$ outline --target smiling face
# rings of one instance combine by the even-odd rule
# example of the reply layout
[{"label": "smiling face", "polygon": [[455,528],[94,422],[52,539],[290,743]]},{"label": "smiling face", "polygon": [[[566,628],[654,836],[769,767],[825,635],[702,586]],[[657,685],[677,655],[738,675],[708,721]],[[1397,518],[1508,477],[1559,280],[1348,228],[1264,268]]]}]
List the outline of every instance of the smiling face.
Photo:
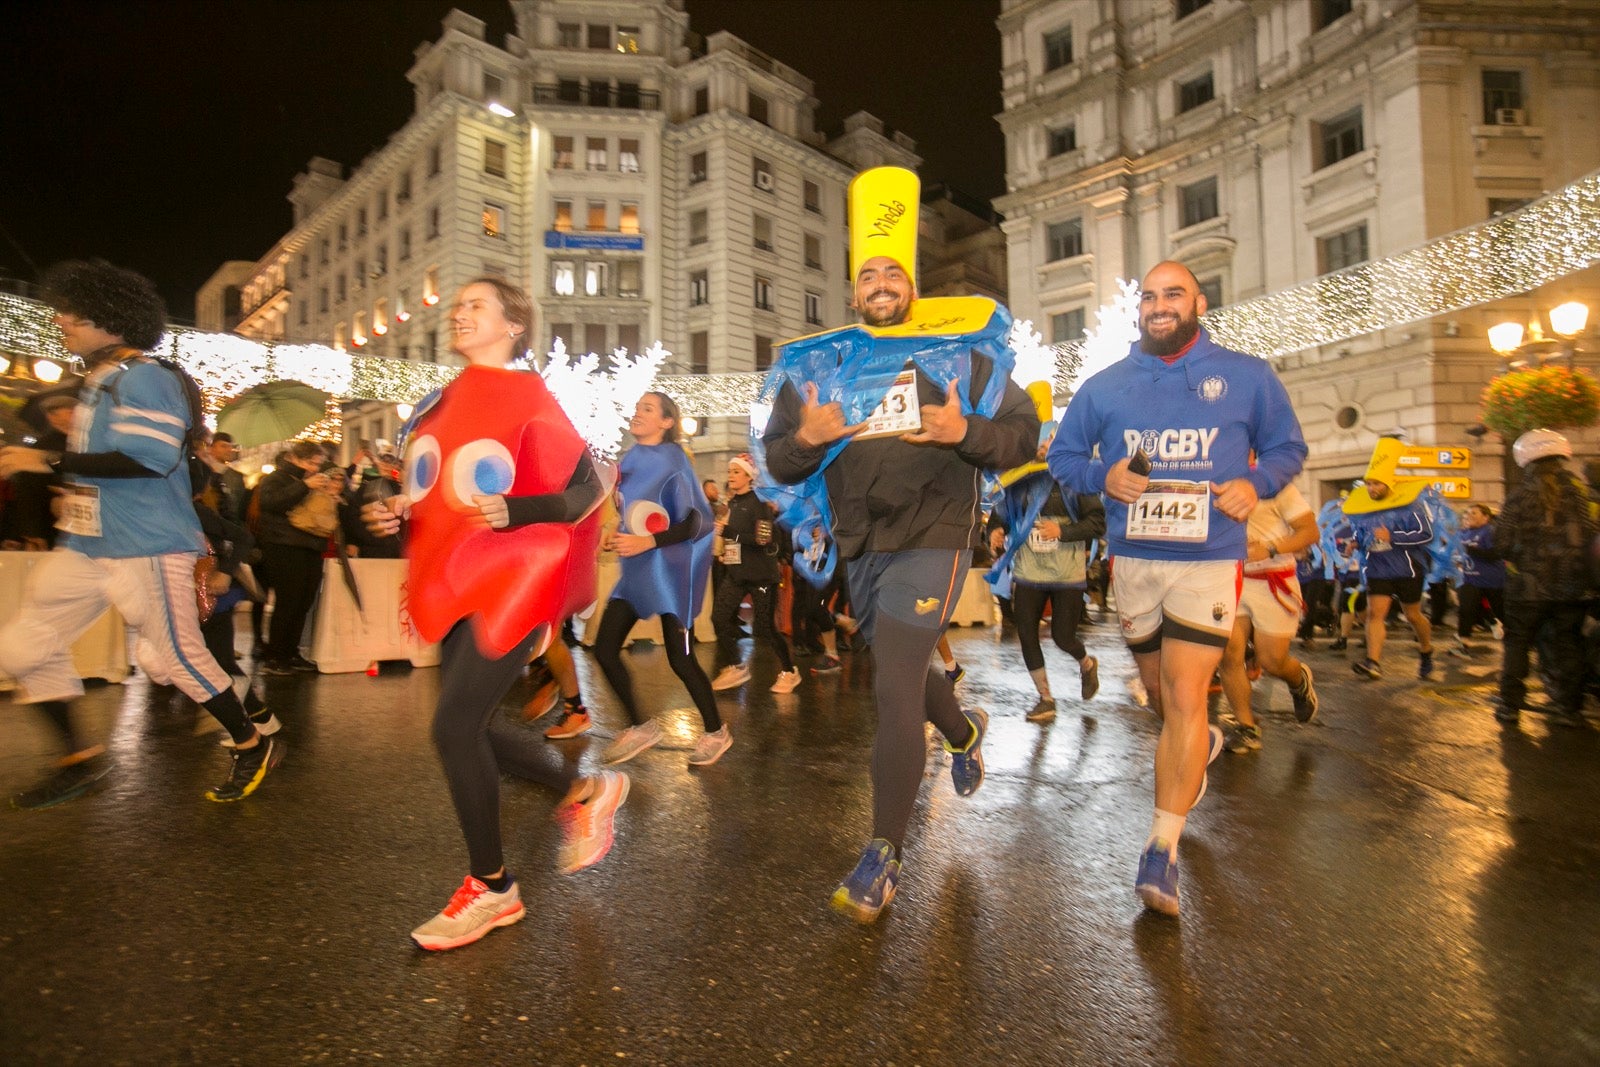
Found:
[{"label": "smiling face", "polygon": [[739,495],[750,490],[752,481],[750,475],[737,465],[730,464],[728,471],[728,485],[732,494]]},{"label": "smiling face", "polygon": [[668,430],[675,425],[675,421],[665,413],[659,398],[652,393],[646,393],[636,404],[635,412],[629,422],[629,431],[640,444],[653,445],[662,443]]},{"label": "smiling face", "polygon": [[855,280],[853,305],[865,324],[872,326],[888,326],[903,323],[910,313],[911,304],[916,294],[911,280],[899,263],[885,256],[878,256],[867,260],[862,266]]},{"label": "smiling face", "polygon": [[511,361],[522,328],[508,319],[499,294],[493,285],[483,282],[475,282],[461,289],[449,318],[452,349],[473,365],[503,367]]},{"label": "smiling face", "polygon": [[1207,310],[1206,298],[1199,291],[1192,274],[1180,264],[1168,262],[1153,268],[1144,280],[1141,292],[1139,327],[1142,351],[1152,355],[1169,356],[1178,353],[1194,339],[1200,329],[1198,320]]}]

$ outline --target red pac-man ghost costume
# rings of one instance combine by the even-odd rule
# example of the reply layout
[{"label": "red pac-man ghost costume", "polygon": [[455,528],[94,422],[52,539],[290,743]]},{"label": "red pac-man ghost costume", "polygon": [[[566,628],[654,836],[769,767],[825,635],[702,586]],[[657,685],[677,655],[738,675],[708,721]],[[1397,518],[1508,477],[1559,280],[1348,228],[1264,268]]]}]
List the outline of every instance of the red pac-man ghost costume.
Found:
[{"label": "red pac-man ghost costume", "polygon": [[510,499],[562,493],[585,455],[586,446],[537,373],[469,366],[414,419],[406,449],[406,485],[412,501],[407,548],[411,563],[408,597],[412,621],[425,641],[439,641],[459,619],[471,618],[475,641],[487,657],[503,656],[541,625],[551,632],[565,618],[594,600],[600,528],[599,509],[593,508],[576,522],[538,522],[496,530],[482,523],[473,495],[503,495]]}]

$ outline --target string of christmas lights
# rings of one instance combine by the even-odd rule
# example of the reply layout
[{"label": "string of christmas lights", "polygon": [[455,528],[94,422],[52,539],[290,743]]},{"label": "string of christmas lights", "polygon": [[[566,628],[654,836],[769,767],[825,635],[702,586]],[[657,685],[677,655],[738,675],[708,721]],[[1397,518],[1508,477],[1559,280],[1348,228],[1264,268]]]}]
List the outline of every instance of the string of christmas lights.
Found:
[{"label": "string of christmas lights", "polygon": [[[1409,324],[1523,293],[1600,262],[1600,176],[1597,172],[1522,208],[1390,256],[1215,311],[1205,321],[1215,340],[1238,350],[1273,357]],[[336,398],[411,403],[455,377],[456,367],[353,354],[326,346],[261,343],[233,336],[177,328],[164,336],[157,351],[185,365],[201,384],[209,414],[247,387],[291,377],[330,391]],[[685,415],[745,417],[765,375],[758,373],[658,376],[653,385],[675,397]],[[0,292],[0,352],[31,358],[45,357],[71,367],[75,361],[63,348],[49,308],[35,301]],[[1055,346],[1054,388],[1063,391],[1125,332],[1126,289],[1103,311],[1096,336]],[[579,360],[600,374],[598,356]],[[628,389],[637,384],[638,373],[628,372]],[[330,405],[330,417],[318,426],[336,420],[336,405]],[[560,349],[563,368],[570,358]]]}]

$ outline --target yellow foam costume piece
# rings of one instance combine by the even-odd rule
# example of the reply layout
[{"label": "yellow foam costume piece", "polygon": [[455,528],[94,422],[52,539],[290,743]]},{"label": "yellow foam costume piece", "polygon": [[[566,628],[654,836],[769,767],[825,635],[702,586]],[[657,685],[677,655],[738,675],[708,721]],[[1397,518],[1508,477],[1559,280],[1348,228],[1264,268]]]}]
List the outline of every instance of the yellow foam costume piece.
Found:
[{"label": "yellow foam costume piece", "polygon": [[[1053,413],[1053,398],[1050,382],[1041,380],[1030,383],[1025,390],[1034,404],[1041,425],[1052,421]],[[1006,488],[1032,474],[1048,470],[1047,462],[1035,460],[1006,471],[999,476],[998,481],[1001,488]]]},{"label": "yellow foam costume piece", "polygon": [[1399,474],[1399,460],[1405,450],[1405,444],[1396,438],[1379,438],[1364,478],[1369,481],[1380,481],[1390,487],[1390,493],[1381,500],[1374,500],[1369,494],[1365,485],[1354,488],[1343,502],[1342,510],[1349,515],[1366,514],[1411,505],[1431,484],[1430,478]]},{"label": "yellow foam costume piece", "polygon": [[850,184],[847,195],[850,224],[850,267],[852,284],[859,275],[864,263],[877,256],[886,256],[900,265],[915,287],[917,283],[917,244],[920,207],[920,181],[915,173],[904,168],[886,166],[869,169],[856,176]]}]

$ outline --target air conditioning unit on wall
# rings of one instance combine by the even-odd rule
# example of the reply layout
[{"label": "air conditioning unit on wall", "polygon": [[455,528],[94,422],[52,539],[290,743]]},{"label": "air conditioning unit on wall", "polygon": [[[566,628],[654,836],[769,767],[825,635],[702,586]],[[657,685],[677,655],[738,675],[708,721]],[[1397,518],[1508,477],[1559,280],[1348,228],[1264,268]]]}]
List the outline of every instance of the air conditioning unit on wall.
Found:
[{"label": "air conditioning unit on wall", "polygon": [[757,171],[754,176],[754,183],[755,187],[761,190],[770,192],[774,190],[775,184],[774,178],[771,172],[765,171]]},{"label": "air conditioning unit on wall", "polygon": [[1496,108],[1495,113],[1495,124],[1509,126],[1525,126],[1525,113],[1523,109],[1517,108]]}]

